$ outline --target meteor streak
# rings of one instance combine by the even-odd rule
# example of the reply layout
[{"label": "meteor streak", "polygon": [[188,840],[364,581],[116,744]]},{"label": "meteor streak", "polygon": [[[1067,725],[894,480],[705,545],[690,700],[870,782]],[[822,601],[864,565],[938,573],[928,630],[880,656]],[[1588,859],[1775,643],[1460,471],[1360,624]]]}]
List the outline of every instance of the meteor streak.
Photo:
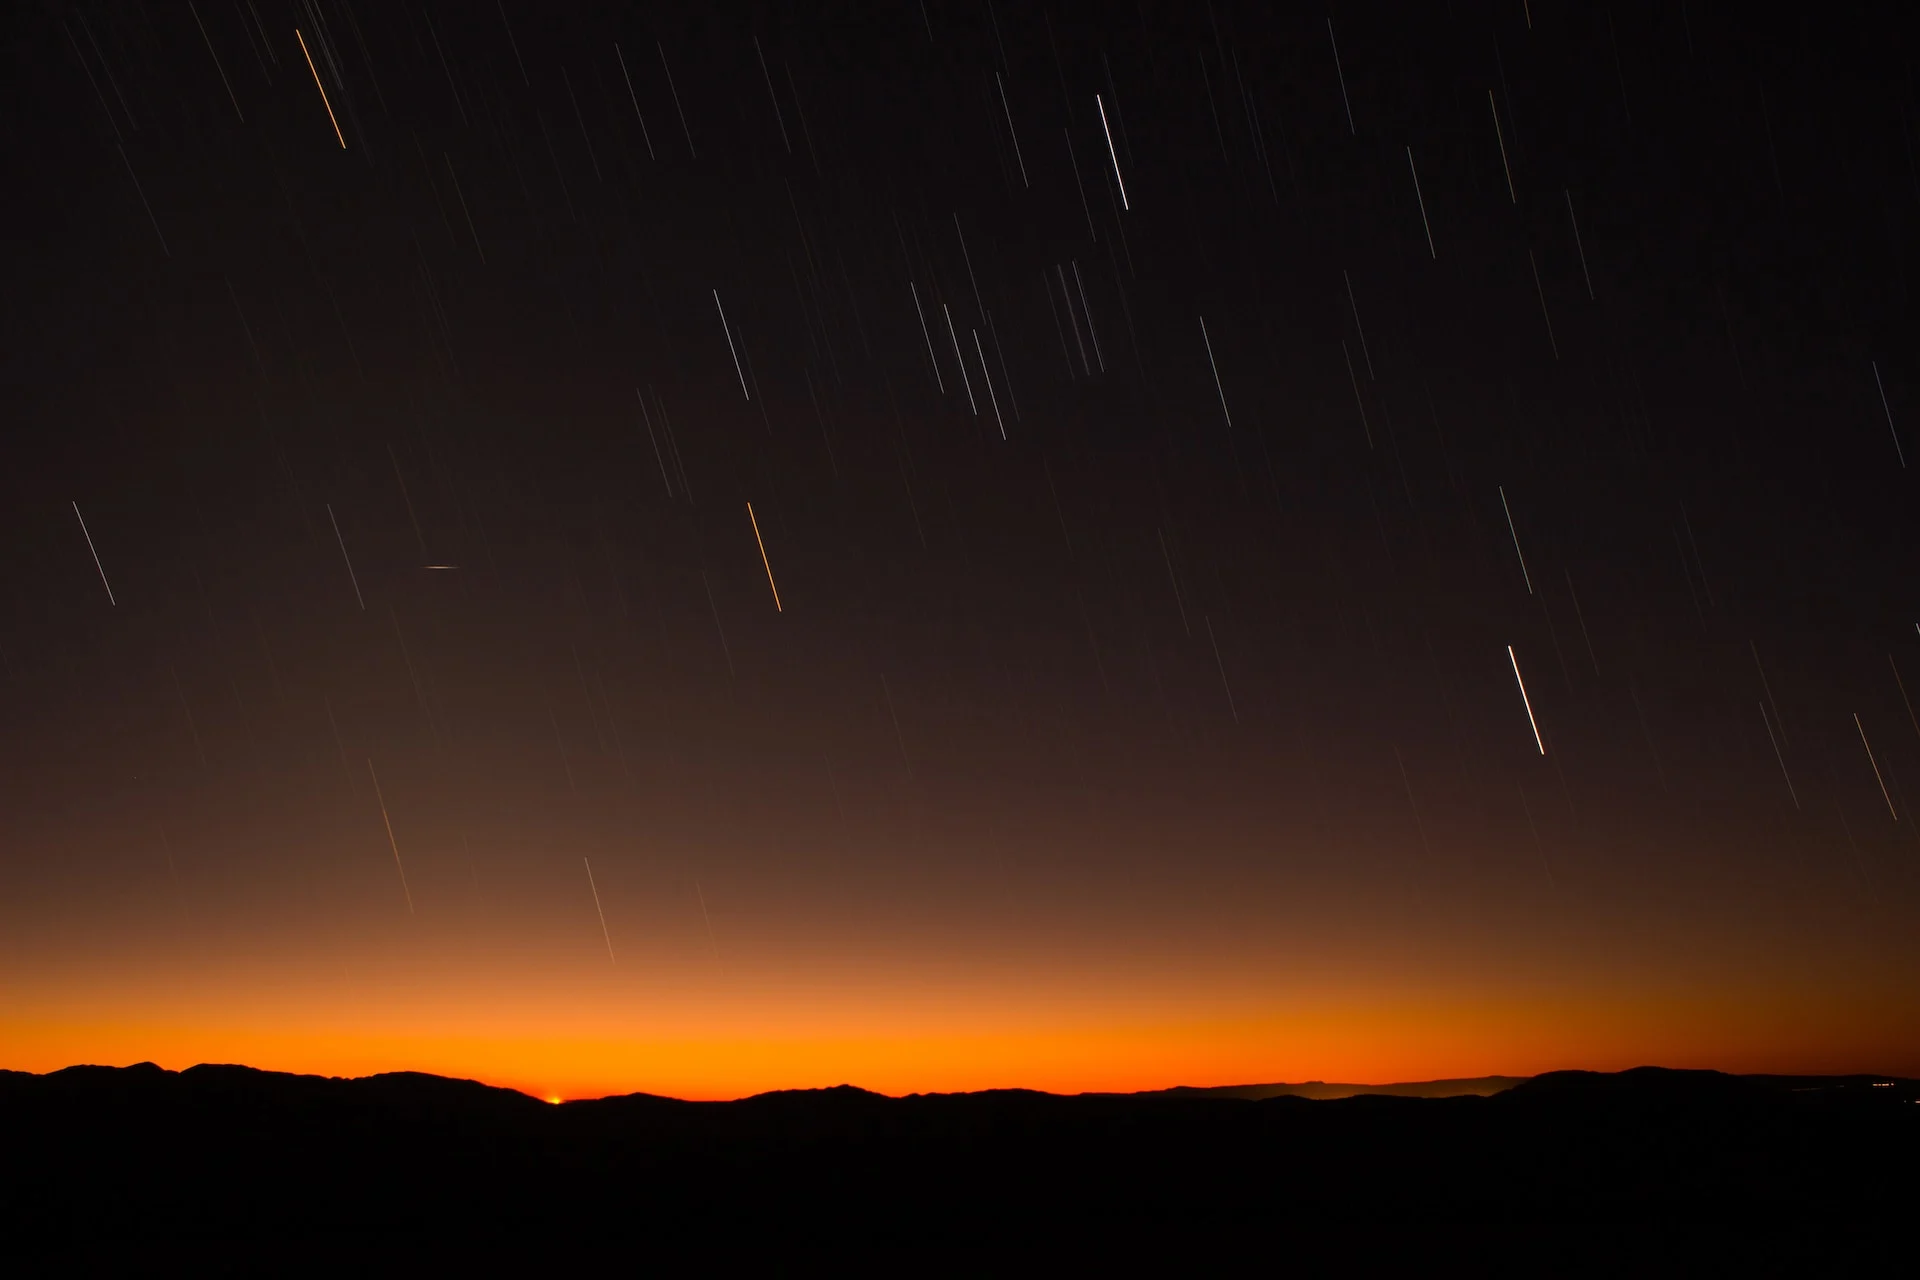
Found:
[{"label": "meteor streak", "polygon": [[240,109],[230,81],[214,50],[204,24],[200,18],[193,3],[189,0],[189,8],[200,30],[225,87],[235,108],[237,115],[244,124],[244,116]]},{"label": "meteor streak", "polygon": [[1096,102],[1101,118],[1103,128],[1119,189],[1123,209],[1130,211],[1130,205],[1121,173],[1103,104],[1100,95],[1096,94]]},{"label": "meteor streak", "polygon": [[1858,715],[1854,712],[1853,717],[1871,766],[1893,819],[1897,824],[1898,814],[1889,794]]},{"label": "meteor streak", "polygon": [[1232,428],[1231,417],[1218,371],[1214,355],[1211,348],[1210,339],[1202,316],[1199,321],[1210,364],[1216,383],[1216,387],[1228,429]]},{"label": "meteor streak", "polygon": [[1543,742],[1517,662],[1513,646],[1507,646],[1510,659],[1529,719],[1530,725],[1534,734],[1539,751],[1542,756],[1546,754]]},{"label": "meteor streak", "polygon": [[346,565],[360,607],[364,612],[365,606],[364,601],[357,583],[357,576],[354,571],[335,517],[330,504],[326,504],[326,508]]},{"label": "meteor streak", "polygon": [[1903,449],[1900,444],[1899,437],[1894,425],[1884,389],[1884,385],[1877,367],[1877,361],[1873,361],[1872,367],[1876,380],[1876,386],[1883,404],[1883,411],[1886,416],[1902,469],[1906,469]]},{"label": "meteor streak", "polygon": [[957,339],[957,332],[954,327],[948,305],[943,303],[942,308],[950,334],[950,338],[963,378],[963,383],[968,395],[970,408],[974,416],[978,416],[977,403],[971,390],[970,379],[967,375],[962,352]]},{"label": "meteor streak", "polygon": [[938,363],[928,329],[914,283],[910,279],[910,288],[926,342],[936,379],[936,384],[941,394],[944,395],[944,383],[938,368]]},{"label": "meteor streak", "polygon": [[594,882],[591,872],[590,861],[583,856],[583,860],[596,906],[596,910],[603,928],[603,937],[606,942],[610,963],[617,963],[611,944],[610,937],[604,917],[604,912],[597,894],[597,887]]},{"label": "meteor streak", "polygon": [[1500,486],[1499,491],[1510,532],[1523,573],[1529,594],[1533,594],[1530,577],[1517,536],[1517,532],[1512,519],[1510,509],[1504,494],[1504,487]]},{"label": "meteor streak", "polygon": [[1434,245],[1427,213],[1424,204],[1424,199],[1418,180],[1417,169],[1409,146],[1406,150],[1417,200],[1423,220],[1423,228],[1429,244],[1431,258],[1437,261],[1437,250]]},{"label": "meteor streak", "polygon": [[997,404],[997,395],[994,390],[982,347],[976,330],[971,331],[983,369],[983,376],[1003,439],[1007,439],[1003,418]]},{"label": "meteor streak", "polygon": [[780,599],[770,564],[751,504],[749,501],[746,505],[750,520],[769,580],[777,612],[783,612]]},{"label": "meteor streak", "polygon": [[630,97],[642,130],[644,140],[649,152],[650,159],[657,160],[643,116],[639,109],[623,54],[616,42],[615,46],[616,54],[623,73],[623,78],[629,90]]},{"label": "meteor streak", "polygon": [[410,915],[415,914],[401,859],[375,769],[372,760],[368,758],[369,773],[376,791],[376,797],[382,813],[383,821],[399,874]]},{"label": "meteor streak", "polygon": [[1338,78],[1342,93],[1343,103],[1350,127],[1350,133],[1357,137],[1357,127],[1355,126],[1351,110],[1351,105],[1344,79],[1344,72],[1341,66],[1331,18],[1327,18],[1327,26]]},{"label": "meteor streak", "polygon": [[1009,133],[1023,181],[1023,187],[1030,189],[1030,182],[1024,167],[1024,161],[1013,124],[1010,109],[998,71],[996,71],[996,82],[1003,104],[1003,110],[1009,126]]},{"label": "meteor streak", "polygon": [[689,144],[690,155],[697,160],[697,154],[688,123],[684,113],[664,50],[664,45],[657,42],[663,68],[675,106],[683,127],[683,131]]},{"label": "meteor streak", "polygon": [[713,294],[723,327],[736,368],[743,394],[746,399],[751,399],[738,353],[716,289]]},{"label": "meteor streak", "polygon": [[301,46],[316,84],[319,90],[341,148],[347,148],[336,118],[321,81],[300,31],[296,28],[296,36]]},{"label": "meteor streak", "polygon": [[1488,96],[1496,130],[1496,136],[1502,160],[1511,202],[1517,204],[1517,194],[1514,187],[1503,136],[1500,127],[1498,109],[1494,101],[1493,93],[1489,89]]},{"label": "meteor streak", "polygon": [[117,602],[109,584],[99,557],[83,519],[75,501],[72,505],[83,531],[83,536],[86,540],[109,598],[110,606],[117,607]]}]

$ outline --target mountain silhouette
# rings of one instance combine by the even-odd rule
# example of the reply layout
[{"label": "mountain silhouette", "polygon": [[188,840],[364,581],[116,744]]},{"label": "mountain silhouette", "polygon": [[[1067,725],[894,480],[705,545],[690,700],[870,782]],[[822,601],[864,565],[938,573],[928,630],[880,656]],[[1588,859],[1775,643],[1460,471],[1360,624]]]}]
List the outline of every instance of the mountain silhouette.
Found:
[{"label": "mountain silhouette", "polygon": [[1256,1100],[1285,1096],[1318,1099],[1338,1099],[1364,1095],[1439,1098],[1466,1096],[1486,1096],[1502,1092],[1524,1082],[1526,1077],[1490,1076],[1375,1085],[1336,1083],[1317,1081],[1201,1087],[1182,1086],[1154,1092],[1171,1095],[1208,1096]]},{"label": "mountain silhouette", "polygon": [[174,1073],[146,1063],[124,1068],[81,1066],[42,1075],[0,1071],[0,1223],[12,1239],[143,1239],[168,1236],[410,1238],[601,1230],[687,1240],[738,1231],[745,1220],[797,1240],[979,1241],[1068,1224],[1085,1231],[1217,1230],[1231,1233],[1290,1216],[1608,1220],[1613,1214],[1737,1208],[1894,1210],[1920,1190],[1920,1082],[1890,1077],[1771,1077],[1642,1068],[1618,1073],[1558,1072],[1463,1093],[1460,1081],[1399,1085],[1336,1099],[1259,1091],[1352,1087],[1270,1085],[1065,1096],[1018,1090],[888,1097],[849,1086],[767,1093],[732,1102],[691,1102],[640,1093],[553,1105],[505,1088],[409,1072],[342,1080],[208,1064]]}]

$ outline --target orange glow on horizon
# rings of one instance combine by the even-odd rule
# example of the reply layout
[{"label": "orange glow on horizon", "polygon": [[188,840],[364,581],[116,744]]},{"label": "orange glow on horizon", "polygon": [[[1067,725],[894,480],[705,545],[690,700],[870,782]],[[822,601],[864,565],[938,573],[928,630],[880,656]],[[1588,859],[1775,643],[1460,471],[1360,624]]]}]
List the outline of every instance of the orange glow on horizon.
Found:
[{"label": "orange glow on horizon", "polygon": [[270,1070],[349,1077],[403,1069],[478,1080],[549,1101],[641,1092],[698,1100],[735,1098],[773,1090],[851,1084],[889,1095],[1014,1087],[1066,1093],[1315,1080],[1364,1084],[1501,1075],[1523,1076],[1570,1067],[1611,1071],[1644,1064],[1785,1073],[1913,1071],[1920,1065],[1889,1010],[1808,1006],[1788,1009],[1757,1000],[1677,999],[1655,1004],[1588,999],[1559,1002],[1532,1000],[1317,1004],[1262,1015],[1163,1021],[959,1014],[949,1029],[862,1016],[846,1009],[814,1019],[818,1027],[698,1025],[688,1018],[654,1032],[612,1036],[593,1030],[583,1010],[547,1020],[479,1009],[412,1020],[400,1011],[374,1029],[323,1016],[308,1025],[270,1017],[84,1022],[46,1017],[0,1023],[7,1067],[42,1072],[82,1062],[124,1065],[147,1059],[176,1071],[200,1062],[233,1062]]}]

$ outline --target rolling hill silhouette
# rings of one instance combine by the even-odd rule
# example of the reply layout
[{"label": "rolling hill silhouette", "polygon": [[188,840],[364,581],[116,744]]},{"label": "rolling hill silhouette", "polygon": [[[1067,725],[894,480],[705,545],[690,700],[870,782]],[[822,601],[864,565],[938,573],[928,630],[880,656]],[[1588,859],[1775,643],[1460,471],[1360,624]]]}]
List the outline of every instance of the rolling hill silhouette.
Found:
[{"label": "rolling hill silhouette", "polygon": [[[747,1220],[800,1237],[969,1241],[1069,1222],[1087,1230],[1230,1229],[1292,1215],[1605,1219],[1623,1213],[1738,1207],[1894,1209],[1920,1191],[1920,1082],[1886,1077],[1760,1077],[1655,1069],[1410,1085],[1330,1100],[1264,1091],[1353,1086],[1259,1086],[1067,1097],[1020,1090],[891,1098],[843,1085],[711,1104],[638,1094],[551,1105],[511,1090],[410,1072],[343,1080],[206,1064],[175,1073],[144,1063],[130,1068],[76,1067],[43,1075],[0,1071],[0,1220],[15,1238],[398,1236],[573,1230],[581,1222],[668,1238],[729,1231]],[[1399,1096],[1425,1088],[1456,1097]]]}]

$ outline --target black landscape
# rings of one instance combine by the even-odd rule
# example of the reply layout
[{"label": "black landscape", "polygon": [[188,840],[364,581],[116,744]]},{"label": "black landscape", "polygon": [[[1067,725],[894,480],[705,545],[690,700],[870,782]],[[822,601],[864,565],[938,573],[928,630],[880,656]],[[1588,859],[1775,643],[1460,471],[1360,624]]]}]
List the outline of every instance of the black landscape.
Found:
[{"label": "black landscape", "polygon": [[1068,1097],[1017,1090],[891,1098],[850,1087],[772,1093],[732,1102],[689,1102],[641,1094],[551,1105],[515,1091],[423,1074],[398,1073],[348,1080],[204,1064],[178,1073],[147,1064],[0,1075],[8,1238],[100,1242],[161,1237],[461,1237],[628,1229],[656,1240],[728,1240],[730,1231],[777,1231],[787,1244],[897,1241],[929,1249],[1062,1226],[1103,1233],[1239,1231],[1293,1217],[1597,1222],[1727,1210],[1844,1211],[1881,1219],[1909,1207],[1919,1186],[1920,1081],[1875,1076],[1785,1077],[1644,1068],[1618,1073],[1556,1072],[1521,1081],[1490,1096],[1235,1097],[1298,1085]]}]

